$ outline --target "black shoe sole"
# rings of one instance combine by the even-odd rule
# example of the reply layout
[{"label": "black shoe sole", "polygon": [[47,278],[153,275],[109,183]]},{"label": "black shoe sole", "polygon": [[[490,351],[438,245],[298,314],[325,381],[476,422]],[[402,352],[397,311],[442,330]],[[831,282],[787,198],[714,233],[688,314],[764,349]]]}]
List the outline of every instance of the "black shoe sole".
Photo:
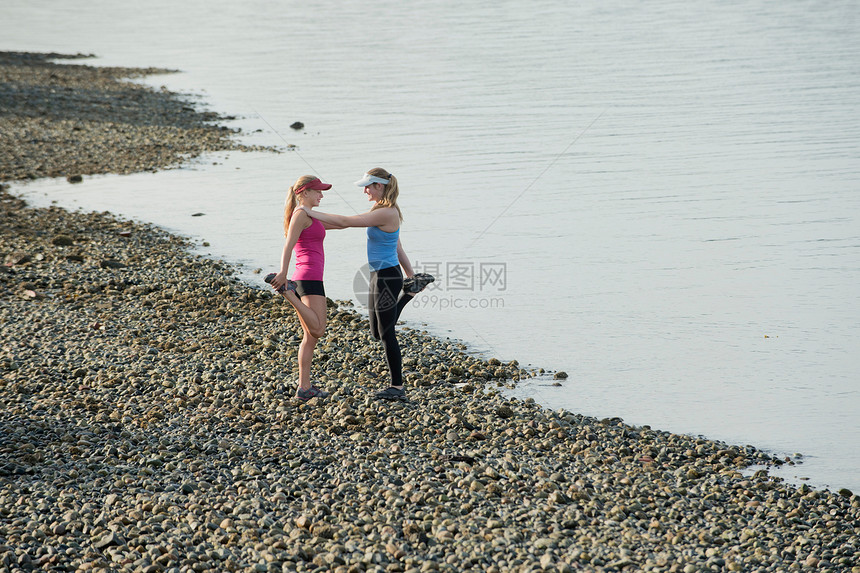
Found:
[{"label": "black shoe sole", "polygon": [[417,294],[423,291],[426,287],[435,282],[435,277],[430,276],[429,280],[425,280],[424,284],[416,290],[417,282],[414,277],[407,279],[404,282],[403,291],[408,294]]}]

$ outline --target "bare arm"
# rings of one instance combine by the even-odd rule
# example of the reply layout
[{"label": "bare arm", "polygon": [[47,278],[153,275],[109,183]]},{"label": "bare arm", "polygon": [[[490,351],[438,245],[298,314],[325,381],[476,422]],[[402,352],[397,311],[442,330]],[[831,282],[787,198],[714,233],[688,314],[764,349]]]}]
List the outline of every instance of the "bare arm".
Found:
[{"label": "bare arm", "polygon": [[272,287],[277,289],[284,285],[288,281],[286,277],[292,252],[302,231],[310,225],[312,221],[303,210],[298,210],[293,213],[282,253],[280,270],[273,279],[271,283]]},{"label": "bare arm", "polygon": [[392,232],[399,228],[399,216],[395,208],[382,208],[361,214],[349,216],[325,213],[314,210],[304,210],[308,215],[323,222],[325,224],[330,224],[339,228],[362,227],[377,227],[386,232]]},{"label": "bare arm", "polygon": [[399,263],[404,270],[406,278],[412,277],[414,273],[411,263],[403,248],[401,241],[398,238],[397,252]]}]

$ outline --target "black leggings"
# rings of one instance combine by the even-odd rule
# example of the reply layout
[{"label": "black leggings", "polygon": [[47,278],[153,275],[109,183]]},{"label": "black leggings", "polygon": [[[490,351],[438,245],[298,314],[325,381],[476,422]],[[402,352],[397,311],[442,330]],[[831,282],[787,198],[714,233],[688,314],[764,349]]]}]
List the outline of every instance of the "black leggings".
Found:
[{"label": "black leggings", "polygon": [[407,295],[400,296],[403,284],[403,279],[399,266],[385,268],[371,272],[370,277],[368,305],[370,327],[372,336],[376,339],[382,341],[390,374],[392,386],[402,386],[402,361],[400,348],[395,333],[395,325],[405,305],[412,300],[413,296]]}]

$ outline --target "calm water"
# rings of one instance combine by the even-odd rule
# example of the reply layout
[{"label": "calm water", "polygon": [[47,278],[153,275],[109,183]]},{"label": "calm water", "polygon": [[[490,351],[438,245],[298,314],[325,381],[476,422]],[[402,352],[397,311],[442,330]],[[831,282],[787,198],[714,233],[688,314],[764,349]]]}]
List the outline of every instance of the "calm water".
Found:
[{"label": "calm water", "polygon": [[[551,407],[761,447],[776,453],[803,453],[805,463],[776,472],[787,479],[808,478],[813,485],[860,490],[860,224],[860,11],[853,2],[664,2],[652,7],[622,0],[578,3],[555,1],[471,3],[438,2],[420,8],[393,1],[376,3],[148,2],[145,9],[107,1],[6,0],[0,10],[2,49],[98,54],[97,65],[156,66],[183,70],[147,83],[193,94],[201,105],[237,116],[249,143],[299,146],[295,153],[211,155],[182,170],[132,176],[93,178],[78,186],[47,180],[17,189],[35,202],[111,211],[154,222],[211,244],[202,251],[244,265],[248,280],[260,283],[252,269],[276,270],[281,245],[280,212],[285,190],[301,173],[316,173],[334,185],[321,209],[350,214],[367,208],[361,190],[351,185],[368,167],[384,166],[401,181],[405,247],[417,266],[441,278],[403,317],[436,333],[465,341],[477,351],[570,374],[560,388],[540,379],[515,391]],[[327,288],[335,298],[352,298],[352,281],[364,258],[363,231],[345,230],[327,236]],[[307,125],[300,133],[288,128],[297,119]]]}]

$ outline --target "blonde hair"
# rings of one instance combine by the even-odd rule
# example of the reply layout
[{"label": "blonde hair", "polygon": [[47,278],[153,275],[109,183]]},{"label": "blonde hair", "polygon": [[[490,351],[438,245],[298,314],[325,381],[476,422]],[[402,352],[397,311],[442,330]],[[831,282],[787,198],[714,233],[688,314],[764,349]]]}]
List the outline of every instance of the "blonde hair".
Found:
[{"label": "blonde hair", "polygon": [[299,203],[299,195],[303,194],[304,190],[300,193],[296,194],[295,190],[300,188],[318,177],[311,175],[305,175],[298,178],[294,184],[290,188],[285,202],[284,217],[284,235],[287,236],[292,215]]},{"label": "blonde hair", "polygon": [[401,223],[403,220],[403,215],[397,203],[397,199],[399,195],[398,183],[396,177],[382,168],[374,168],[366,172],[367,174],[389,180],[389,181],[384,187],[382,196],[378,202],[372,207],[371,211],[379,208],[388,207],[392,207],[397,210]]}]

